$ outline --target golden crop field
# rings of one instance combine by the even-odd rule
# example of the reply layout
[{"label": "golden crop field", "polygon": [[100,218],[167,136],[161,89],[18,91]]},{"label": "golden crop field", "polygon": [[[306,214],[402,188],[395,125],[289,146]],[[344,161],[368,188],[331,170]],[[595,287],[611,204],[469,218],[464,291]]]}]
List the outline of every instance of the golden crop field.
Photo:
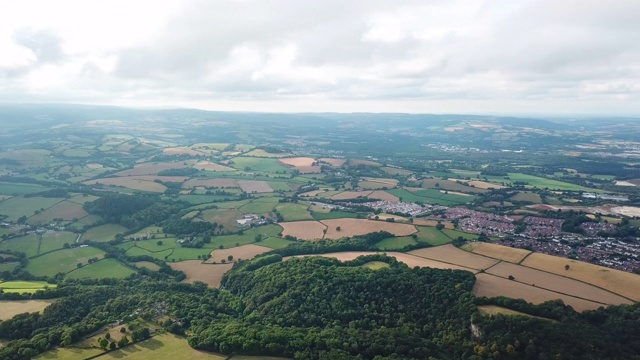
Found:
[{"label": "golden crop field", "polygon": [[286,236],[289,235],[303,240],[307,240],[322,239],[324,235],[324,231],[327,227],[323,224],[317,221],[298,221],[294,222],[282,222],[278,224],[283,228],[282,236]]},{"label": "golden crop field", "polygon": [[56,300],[7,300],[9,301],[2,300],[0,303],[0,320],[5,320],[10,319],[14,316],[18,314],[25,313],[40,312]]},{"label": "golden crop field", "polygon": [[518,263],[528,255],[532,252],[531,251],[524,249],[513,248],[505,246],[482,242],[473,242],[465,245],[464,249],[472,252],[481,255],[502,260],[513,263]]},{"label": "golden crop field", "polygon": [[594,310],[604,305],[591,301],[585,300],[570,296],[561,294],[540,288],[524,284],[493,275],[480,273],[476,275],[476,282],[474,286],[473,293],[477,296],[495,297],[500,296],[510,297],[516,299],[520,298],[532,303],[537,304],[552,300],[561,299],[566,304],[571,306],[577,311]]},{"label": "golden crop field", "polygon": [[486,272],[503,278],[514,277],[515,281],[542,288],[556,292],[608,305],[631,304],[631,301],[613,293],[588,284],[583,282],[557,275],[552,274],[539,270],[505,262],[502,262],[485,271]]},{"label": "golden crop field", "polygon": [[[207,259],[204,263],[221,263],[223,259],[227,262],[242,260],[249,260],[260,254],[273,250],[270,248],[254,244],[248,244],[244,245],[226,249],[221,249],[215,250],[211,252],[211,258]],[[228,256],[232,256],[232,260],[228,260]]]},{"label": "golden crop field", "polygon": [[280,158],[279,160],[281,163],[295,167],[312,166],[316,161],[315,159],[308,157],[294,157],[292,158]]},{"label": "golden crop field", "polygon": [[417,232],[416,228],[413,225],[363,219],[342,218],[338,219],[321,220],[321,222],[328,227],[324,238],[337,239],[345,237],[351,237],[381,231],[386,231],[395,235],[396,236],[407,236]]},{"label": "golden crop field", "polygon": [[203,282],[212,287],[220,287],[222,276],[231,269],[232,264],[205,264],[198,260],[186,260],[186,261],[170,263],[168,264],[172,269],[182,271],[186,274],[186,278],[183,282],[192,283],[199,281]]},{"label": "golden crop field", "polygon": [[493,259],[483,256],[467,252],[457,248],[450,244],[436,247],[413,250],[408,253],[413,255],[445,262],[478,270],[488,268],[498,263],[498,260]]},{"label": "golden crop field", "polygon": [[[640,301],[640,276],[638,275],[583,262],[539,253],[534,253],[527,257],[522,263],[522,265],[582,281],[610,291],[636,301]],[[565,271],[565,265],[569,265],[569,269]]]}]

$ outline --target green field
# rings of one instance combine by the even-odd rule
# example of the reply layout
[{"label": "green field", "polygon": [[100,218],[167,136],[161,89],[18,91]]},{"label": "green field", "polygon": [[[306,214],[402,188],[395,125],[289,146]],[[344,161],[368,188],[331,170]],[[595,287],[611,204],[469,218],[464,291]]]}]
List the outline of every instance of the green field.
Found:
[{"label": "green field", "polygon": [[[162,334],[133,345],[107,353],[96,358],[99,360],[118,359],[135,360],[146,360],[150,359],[159,360],[190,359],[225,360],[229,356],[198,351],[190,347],[186,339],[172,334]],[[43,357],[42,359],[48,359]]]},{"label": "green field", "polygon": [[233,164],[229,165],[241,171],[254,172],[258,172],[277,173],[275,172],[290,174],[292,169],[280,163],[277,159],[267,158],[241,157],[237,157],[232,159]]},{"label": "green field", "polygon": [[5,195],[19,195],[30,194],[45,191],[50,189],[50,188],[35,184],[21,183],[0,182],[0,194]]},{"label": "green field", "polygon": [[0,282],[0,289],[7,293],[34,293],[39,290],[43,290],[47,288],[54,288],[58,286],[56,285],[41,281],[10,281],[6,282]]},{"label": "green field", "polygon": [[261,214],[267,213],[271,212],[278,203],[279,198],[273,197],[265,197],[261,198],[254,199],[249,203],[239,208],[238,210],[244,213]]},{"label": "green field", "polygon": [[275,208],[281,215],[285,221],[311,220],[313,219],[307,209],[309,205],[305,204],[297,203],[280,203]]},{"label": "green field", "polygon": [[56,198],[32,197],[26,198],[18,197],[14,197],[1,202],[0,203],[0,214],[7,215],[7,221],[15,222],[22,216],[30,217],[35,214],[36,210],[42,210],[47,209],[64,199]]},{"label": "green field", "polygon": [[[339,219],[340,218],[358,218],[358,214],[353,212],[339,211],[332,211],[327,213],[315,212],[313,214],[313,218],[317,220]],[[365,216],[361,215],[360,216],[364,218],[364,217]]]},{"label": "green field", "polygon": [[96,348],[85,348],[68,347],[64,348],[58,348],[50,350],[32,359],[35,360],[83,360],[89,358],[91,358],[104,352],[103,350]]},{"label": "green field", "polygon": [[16,262],[12,262],[10,263],[0,263],[0,273],[7,271],[11,272],[12,271],[20,264]]},{"label": "green field", "polygon": [[255,244],[275,249],[278,249],[286,247],[290,244],[295,243],[295,241],[288,240],[277,237],[269,237]]},{"label": "green field", "polygon": [[531,188],[546,189],[564,191],[579,191],[602,192],[602,190],[588,188],[570,183],[536,176],[519,173],[508,173],[509,180],[502,177],[486,177],[491,182],[497,183],[504,182],[507,184],[511,184],[516,181],[529,183],[524,187]]},{"label": "green field", "polygon": [[287,192],[292,190],[288,183],[287,182],[275,181],[268,181],[269,186],[276,192],[278,191],[282,191]]},{"label": "green field", "polygon": [[77,248],[69,249],[55,251],[29,260],[29,261],[25,270],[36,276],[53,276],[59,273],[66,273],[75,269],[78,263],[82,263],[86,265],[89,258],[97,257],[101,258],[104,253],[102,250],[91,247],[81,247]]},{"label": "green field", "polygon": [[419,202],[437,205],[449,206],[458,205],[474,201],[476,197],[442,193],[438,190],[432,189],[427,189],[415,191],[409,191],[405,189],[393,189],[386,191],[389,193],[400,198],[405,202]]},{"label": "green field", "polygon": [[40,235],[34,234],[24,236],[7,240],[0,242],[0,250],[9,250],[14,251],[21,252],[25,253],[28,257],[36,256],[38,254],[38,250],[40,241]]},{"label": "green field", "polygon": [[124,265],[117,260],[116,259],[108,258],[96,262],[92,264],[86,265],[81,268],[72,271],[66,275],[66,278],[72,279],[89,278],[126,278],[135,273],[135,271]]},{"label": "green field", "polygon": [[381,250],[402,250],[405,246],[418,244],[413,238],[407,236],[405,237],[394,237],[385,239],[375,244],[375,247]]},{"label": "green field", "polygon": [[82,237],[82,240],[91,240],[100,242],[104,242],[114,240],[117,234],[126,232],[127,228],[121,225],[113,224],[104,224],[90,229],[85,232]]},{"label": "green field", "polygon": [[362,265],[362,267],[365,267],[373,270],[377,270],[385,268],[389,268],[390,266],[389,264],[381,261],[372,261]]},{"label": "green field", "polygon": [[478,235],[464,232],[457,230],[444,229],[441,231],[452,239],[452,240],[457,238],[461,236],[465,239],[469,240],[478,238]]},{"label": "green field", "polygon": [[69,232],[47,232],[42,235],[40,245],[39,254],[43,254],[47,252],[63,248],[65,243],[70,245],[74,243],[79,235]]},{"label": "green field", "polygon": [[212,242],[204,245],[210,249],[218,249],[221,244],[224,248],[228,248],[238,246],[235,244],[242,245],[249,244],[255,242],[256,235],[261,234],[263,238],[273,237],[278,235],[283,229],[278,225],[272,224],[274,225],[269,225],[252,228],[243,231],[243,234],[237,234],[218,236],[212,238]]},{"label": "green field", "polygon": [[415,226],[418,230],[417,236],[419,241],[428,243],[433,246],[437,246],[445,244],[450,242],[453,240],[444,231],[447,229],[439,230],[435,227],[425,226]]}]

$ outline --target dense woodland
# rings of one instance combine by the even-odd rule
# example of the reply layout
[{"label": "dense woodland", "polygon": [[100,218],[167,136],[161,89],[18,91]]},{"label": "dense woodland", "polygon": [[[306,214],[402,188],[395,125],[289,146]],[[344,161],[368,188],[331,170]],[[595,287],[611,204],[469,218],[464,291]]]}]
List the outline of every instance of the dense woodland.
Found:
[{"label": "dense woodland", "polygon": [[[186,334],[191,347],[219,352],[287,356],[296,359],[487,359],[510,358],[537,359],[640,359],[640,305],[620,306],[579,314],[557,301],[536,306],[509,299],[477,299],[470,292],[475,280],[470,272],[419,268],[411,269],[394,259],[379,255],[363,257],[344,263],[331,259],[313,257],[281,261],[280,255],[267,255],[254,260],[241,262],[225,277],[223,290],[209,289],[205,286],[151,280],[142,276],[126,280],[100,280],[66,281],[56,289],[21,297],[63,297],[41,314],[24,314],[0,323],[0,338],[14,340],[0,350],[1,359],[27,359],[54,346],[66,346],[106,324],[137,316],[134,312],[139,309],[143,318],[152,319],[159,314],[168,314],[173,320],[162,323],[171,333]],[[504,316],[482,317],[476,310],[477,304],[495,304],[543,317]],[[371,261],[385,261],[390,267],[374,270],[361,266]]]}]

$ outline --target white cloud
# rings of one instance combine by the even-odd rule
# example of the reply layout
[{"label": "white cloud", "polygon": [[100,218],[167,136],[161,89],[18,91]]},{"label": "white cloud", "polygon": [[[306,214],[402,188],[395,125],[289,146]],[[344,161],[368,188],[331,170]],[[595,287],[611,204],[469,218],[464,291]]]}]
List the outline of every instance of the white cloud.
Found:
[{"label": "white cloud", "polygon": [[0,101],[47,101],[107,103],[133,105],[194,106],[230,110],[303,111],[373,111],[519,113],[589,112],[603,114],[640,114],[640,42],[640,3],[632,0],[593,1],[589,0],[469,1],[465,0],[395,1],[227,1],[161,1],[29,0],[0,3]]}]

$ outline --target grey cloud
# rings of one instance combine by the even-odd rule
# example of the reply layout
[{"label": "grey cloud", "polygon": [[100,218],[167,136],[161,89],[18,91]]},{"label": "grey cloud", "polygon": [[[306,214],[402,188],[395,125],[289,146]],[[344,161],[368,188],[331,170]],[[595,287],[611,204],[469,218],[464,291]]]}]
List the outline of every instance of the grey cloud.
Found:
[{"label": "grey cloud", "polygon": [[23,28],[13,32],[13,41],[18,44],[28,48],[34,53],[37,59],[38,63],[56,63],[62,61],[64,58],[64,54],[61,47],[61,40],[54,34],[47,31],[27,28]]}]

